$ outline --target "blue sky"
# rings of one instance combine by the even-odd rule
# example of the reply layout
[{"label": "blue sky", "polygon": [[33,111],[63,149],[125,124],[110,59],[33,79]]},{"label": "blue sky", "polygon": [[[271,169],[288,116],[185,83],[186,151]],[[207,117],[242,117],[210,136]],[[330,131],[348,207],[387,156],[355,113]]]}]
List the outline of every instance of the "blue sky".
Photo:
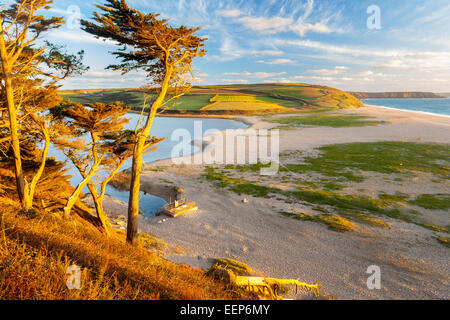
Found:
[{"label": "blue sky", "polygon": [[[175,25],[202,26],[199,34],[209,39],[206,43],[208,54],[195,62],[196,84],[275,83],[306,83],[328,85],[345,90],[366,91],[419,91],[450,92],[450,2],[446,0],[405,0],[401,1],[371,0],[204,0],[128,0],[129,5],[145,12],[159,13]],[[104,67],[116,61],[110,53],[116,46],[96,39],[80,30],[76,22],[77,9],[83,18],[91,18],[95,3],[101,5],[102,1],[78,1],[56,0],[50,14],[65,16],[68,24],[62,28],[47,35],[49,41],[67,45],[69,51],[86,50],[85,62],[92,69],[81,77],[72,78],[64,82],[64,89],[97,88],[133,88],[145,85],[145,74],[135,73],[123,76],[118,72],[106,71]],[[374,13],[366,11],[373,4],[380,9],[381,29],[369,28],[367,21]]]}]

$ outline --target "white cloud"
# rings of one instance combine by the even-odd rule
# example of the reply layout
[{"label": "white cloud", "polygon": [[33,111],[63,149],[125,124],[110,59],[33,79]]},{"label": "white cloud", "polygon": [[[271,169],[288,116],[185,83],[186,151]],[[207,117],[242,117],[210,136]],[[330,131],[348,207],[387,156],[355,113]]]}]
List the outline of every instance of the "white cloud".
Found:
[{"label": "white cloud", "polygon": [[[343,32],[343,29],[333,28],[328,25],[331,20],[335,20],[339,16],[339,12],[331,13],[320,9],[314,10],[315,3],[314,0],[309,0],[305,3],[299,2],[299,4],[287,10],[284,4],[279,11],[279,16],[274,16],[270,17],[264,16],[242,16],[242,11],[238,16],[239,18],[234,21],[242,24],[248,29],[268,34],[273,34],[283,32],[293,32],[303,37],[309,32],[322,33]],[[302,12],[304,13],[298,17],[298,12]],[[315,22],[307,21],[313,19],[317,20]]]},{"label": "white cloud", "polygon": [[97,71],[89,71],[85,73],[84,72],[83,77],[90,78],[98,78],[103,79],[103,78],[107,79],[113,77],[118,77],[116,76],[120,74],[119,72]]},{"label": "white cloud", "polygon": [[348,71],[349,69],[348,67],[342,66],[336,66],[335,68],[331,69],[327,69],[309,70],[304,72],[307,73],[311,73],[321,75],[336,75],[344,73]]},{"label": "white cloud", "polygon": [[322,51],[339,56],[347,56],[364,58],[363,62],[378,68],[400,70],[398,69],[411,70],[449,69],[450,69],[450,52],[444,51],[428,51],[422,52],[410,50],[398,49],[384,49],[333,45],[315,41],[307,40],[295,40],[271,39],[269,43],[272,45],[283,46],[290,46],[299,47]]},{"label": "white cloud", "polygon": [[249,82],[248,80],[242,79],[221,79],[222,82],[233,84],[248,84]]},{"label": "white cloud", "polygon": [[66,31],[62,30],[57,30],[50,32],[46,35],[47,38],[61,40],[76,42],[85,43],[101,44],[108,45],[115,45],[115,42],[108,40],[105,41],[101,39],[98,39],[94,36],[79,29],[77,30]]},{"label": "white cloud", "polygon": [[255,17],[248,16],[242,17],[235,21],[242,24],[247,28],[251,30],[256,31],[263,32],[267,34],[272,34],[285,31],[289,29],[289,25],[293,24],[293,19],[289,18],[277,17],[277,16],[269,18],[265,17]]},{"label": "white cloud", "polygon": [[301,36],[303,36],[308,32],[310,31],[318,33],[328,33],[326,34],[333,32],[333,30],[329,27],[326,25],[322,23],[317,23],[313,24],[309,23],[302,23],[291,26],[290,25],[290,29]]},{"label": "white cloud", "polygon": [[243,24],[246,28],[255,31],[262,32],[266,34],[274,34],[276,33],[292,31],[301,36],[305,36],[307,32],[311,31],[318,33],[330,33],[334,31],[329,27],[325,24],[321,22],[314,23],[314,24],[301,21],[297,22],[296,23],[292,17],[281,17],[277,16],[269,18],[267,17],[256,17],[247,16],[239,18],[236,22]]},{"label": "white cloud", "polygon": [[183,10],[185,4],[185,0],[179,0],[178,5],[178,9],[179,11]]},{"label": "white cloud", "polygon": [[242,11],[241,11],[237,9],[233,9],[229,10],[220,10],[216,12],[219,15],[223,17],[229,18],[233,18],[241,16],[243,14]]},{"label": "white cloud", "polygon": [[260,63],[272,65],[289,64],[293,63],[296,61],[289,59],[276,59],[271,61],[259,60],[255,62]]},{"label": "white cloud", "polygon": [[243,72],[238,73],[234,72],[226,73],[222,74],[225,76],[240,77],[254,78],[257,79],[262,79],[267,78],[274,77],[286,74],[286,72],[273,73],[263,72],[257,72],[251,73],[247,71],[245,71]]},{"label": "white cloud", "polygon": [[279,56],[284,54],[284,52],[279,50],[254,50],[250,52],[252,55],[263,56]]},{"label": "white cloud", "polygon": [[221,61],[227,61],[234,60],[240,58],[246,54],[246,51],[241,49],[234,40],[230,36],[226,35],[225,36],[222,41],[222,44],[219,50],[221,54],[221,56],[212,56],[210,57],[214,60]]}]

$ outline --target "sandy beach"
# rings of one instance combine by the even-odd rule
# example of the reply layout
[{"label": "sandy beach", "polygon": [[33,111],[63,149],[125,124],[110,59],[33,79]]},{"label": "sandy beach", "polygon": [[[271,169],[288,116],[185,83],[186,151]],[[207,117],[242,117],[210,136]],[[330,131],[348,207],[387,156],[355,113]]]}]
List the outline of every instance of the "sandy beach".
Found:
[{"label": "sandy beach", "polygon": [[[149,164],[142,178],[142,190],[157,195],[158,185],[183,187],[187,198],[196,201],[199,210],[173,219],[164,217],[140,218],[140,229],[170,244],[183,248],[184,253],[166,252],[167,260],[207,269],[212,258],[226,257],[238,260],[271,277],[290,278],[312,283],[319,282],[323,293],[341,299],[450,299],[450,258],[449,249],[435,240],[437,232],[400,220],[383,217],[383,221],[392,225],[391,230],[360,224],[354,232],[338,233],[316,222],[298,221],[282,215],[281,211],[313,212],[311,207],[301,203],[288,203],[276,199],[259,198],[237,194],[229,190],[216,188],[202,177],[205,165],[173,165],[172,160],[164,160]],[[323,127],[307,127],[280,131],[280,153],[302,150],[307,153],[314,153],[320,146],[357,142],[397,141],[446,143],[450,142],[450,121],[448,117],[374,107],[338,111],[342,113],[362,115],[384,121],[380,126],[339,128]],[[428,177],[416,177],[400,182],[387,182],[377,175],[373,175],[357,186],[350,185],[343,191],[350,194],[357,189],[365,189],[368,194],[375,194],[380,191],[400,191],[407,194],[434,193],[449,193],[450,187],[448,180],[438,184],[430,182]],[[367,268],[372,265],[380,266],[382,274],[380,290],[369,290],[366,285]],[[275,115],[270,117],[241,117],[243,121],[252,124],[252,129],[272,128],[278,126],[266,120],[293,115]],[[427,222],[442,225],[450,225],[448,211],[425,211]],[[126,215],[126,206],[116,201],[105,201],[105,208],[113,219]],[[264,178],[269,186],[272,178]]]}]

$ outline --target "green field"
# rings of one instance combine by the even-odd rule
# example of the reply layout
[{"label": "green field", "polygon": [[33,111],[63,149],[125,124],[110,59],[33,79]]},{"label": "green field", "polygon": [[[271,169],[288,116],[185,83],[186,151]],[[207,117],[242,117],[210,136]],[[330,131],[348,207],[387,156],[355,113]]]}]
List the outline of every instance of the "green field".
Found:
[{"label": "green field", "polygon": [[276,120],[272,120],[272,122],[287,125],[287,127],[283,127],[284,129],[289,128],[294,128],[304,126],[319,126],[339,128],[346,127],[374,126],[383,123],[379,121],[374,121],[367,117],[355,115],[337,115],[333,116],[315,115],[310,116],[298,117],[290,117]]},{"label": "green field", "polygon": [[256,102],[257,100],[258,99],[254,96],[248,95],[217,95],[210,101],[219,102]]},{"label": "green field", "polygon": [[[295,111],[310,110],[328,108],[334,109],[345,108],[356,108],[362,106],[361,102],[349,94],[339,90],[328,87],[299,84],[294,85],[272,84],[255,84],[249,85],[203,86],[193,87],[190,93],[172,102],[170,109],[175,110],[199,110],[214,103],[227,103],[225,110],[242,110],[275,109],[274,111],[279,112],[281,107],[294,109]],[[122,101],[136,109],[140,108],[144,101],[145,97],[153,93],[146,94],[142,89],[106,89],[104,90],[79,90],[61,91],[59,95],[79,103],[88,103],[99,102],[108,103],[118,101]],[[219,110],[221,107],[215,106],[213,110]],[[237,105],[232,106],[233,102]]]},{"label": "green field", "polygon": [[137,90],[135,91],[130,91],[118,89],[112,89],[110,90],[105,90],[97,92],[82,91],[80,92],[71,92],[73,91],[65,92],[63,91],[59,94],[64,98],[68,98],[73,101],[79,103],[93,103],[97,102],[108,103],[118,101],[122,101],[129,105],[133,106],[138,106],[143,104],[145,97],[144,93]]},{"label": "green field", "polygon": [[210,104],[210,100],[215,96],[212,94],[188,94],[183,96],[179,99],[173,101],[173,105],[170,109],[183,110],[198,110],[207,105]]},{"label": "green field", "polygon": [[[204,178],[218,188],[225,188],[237,193],[263,198],[270,198],[289,203],[301,203],[309,206],[317,213],[313,214],[281,212],[285,215],[299,220],[319,222],[336,231],[351,231],[355,222],[388,229],[390,224],[379,219],[383,218],[396,219],[417,225],[430,230],[443,233],[450,233],[450,225],[444,224],[436,225],[427,213],[431,210],[444,211],[450,209],[450,196],[443,185],[448,182],[450,171],[449,163],[450,149],[448,144],[441,144],[386,141],[384,142],[364,142],[324,146],[318,149],[319,154],[314,156],[298,151],[281,154],[279,174],[266,180],[259,173],[264,164],[245,165],[241,166],[229,165],[222,167],[208,167],[203,174]],[[401,179],[413,183],[415,177],[422,177],[424,183],[429,182],[443,184],[442,192],[434,194],[423,194],[420,188],[411,194],[407,194],[385,189],[383,184],[376,188],[377,192],[360,189],[354,185],[367,183],[374,174],[388,183],[394,179]],[[441,243],[448,244],[448,239],[443,238]],[[350,193],[347,188],[354,188]]]}]

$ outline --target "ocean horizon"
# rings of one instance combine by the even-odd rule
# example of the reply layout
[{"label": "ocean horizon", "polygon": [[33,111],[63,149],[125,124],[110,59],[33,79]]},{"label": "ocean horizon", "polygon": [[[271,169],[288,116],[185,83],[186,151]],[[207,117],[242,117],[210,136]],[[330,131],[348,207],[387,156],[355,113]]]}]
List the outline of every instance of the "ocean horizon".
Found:
[{"label": "ocean horizon", "polygon": [[374,106],[407,111],[415,112],[419,113],[439,115],[450,116],[450,98],[444,98],[412,99],[396,99],[392,98],[388,99],[387,98],[383,99],[363,99],[361,100],[364,104]]}]

